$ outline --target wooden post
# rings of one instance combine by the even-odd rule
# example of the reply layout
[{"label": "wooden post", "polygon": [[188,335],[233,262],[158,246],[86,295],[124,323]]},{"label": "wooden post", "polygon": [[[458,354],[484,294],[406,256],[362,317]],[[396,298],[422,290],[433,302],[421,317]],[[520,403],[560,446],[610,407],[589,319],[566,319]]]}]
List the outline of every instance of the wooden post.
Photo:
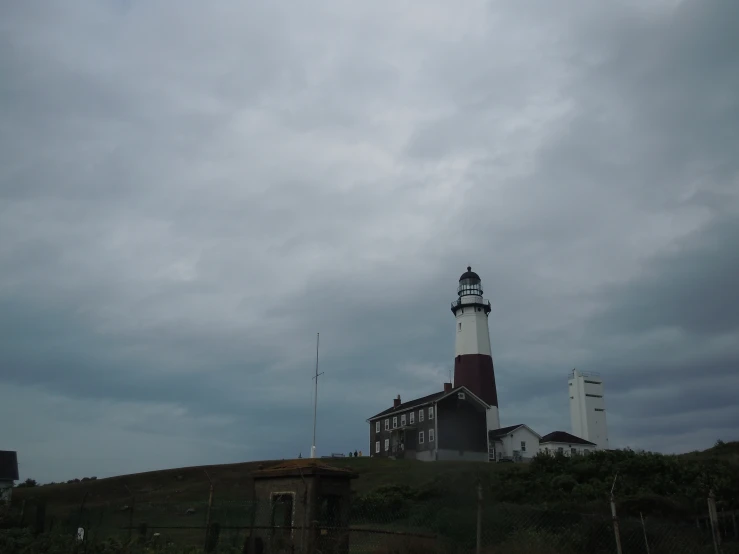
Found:
[{"label": "wooden post", "polygon": [[721,539],[718,526],[718,517],[716,508],[715,497],[713,490],[710,490],[708,500],[708,509],[714,546],[715,554],[721,554],[722,551],[721,546]]},{"label": "wooden post", "polygon": [[81,527],[82,523],[82,516],[87,497],[88,497],[89,491],[86,491],[83,497],[83,499],[80,506],[77,523],[77,527],[74,531],[74,536],[76,536],[80,527]]},{"label": "wooden post", "polygon": [[616,546],[617,554],[623,554],[620,538],[620,533],[617,514],[615,501],[614,494],[614,490],[618,473],[615,475],[612,487],[610,497],[610,501],[612,517]]},{"label": "wooden post", "polygon": [[477,490],[477,523],[476,546],[476,554],[480,554],[482,545],[482,502],[483,498],[482,491],[482,487],[481,483],[478,483]]},{"label": "wooden post", "polygon": [[210,524],[211,510],[214,490],[213,483],[207,471],[205,469],[204,472],[210,484],[209,491],[209,495],[207,507],[206,518],[205,535],[204,552],[207,552],[208,543],[210,531]]},{"label": "wooden post", "polygon": [[647,534],[646,530],[645,523],[642,513],[640,511],[640,517],[642,525],[645,542],[646,552],[646,554],[650,554],[650,549],[649,547]]},{"label": "wooden post", "polygon": [[132,538],[133,524],[133,516],[135,504],[135,497],[127,485],[124,486],[131,496],[131,505],[129,509],[128,541],[130,542]]}]

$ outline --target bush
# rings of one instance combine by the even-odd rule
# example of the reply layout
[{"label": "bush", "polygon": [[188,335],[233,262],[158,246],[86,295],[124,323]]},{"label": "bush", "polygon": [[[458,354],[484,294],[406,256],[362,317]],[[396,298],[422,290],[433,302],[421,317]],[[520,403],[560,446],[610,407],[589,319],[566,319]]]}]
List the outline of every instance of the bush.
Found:
[{"label": "bush", "polygon": [[23,482],[17,485],[17,488],[27,488],[36,487],[38,484],[36,480],[29,478]]}]

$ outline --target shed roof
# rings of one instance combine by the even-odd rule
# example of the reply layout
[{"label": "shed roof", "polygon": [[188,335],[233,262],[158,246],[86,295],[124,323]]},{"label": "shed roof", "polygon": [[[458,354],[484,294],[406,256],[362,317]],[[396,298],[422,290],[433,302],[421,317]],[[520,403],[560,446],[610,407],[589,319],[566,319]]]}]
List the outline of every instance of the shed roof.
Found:
[{"label": "shed roof", "polygon": [[323,463],[316,459],[307,458],[287,461],[283,462],[271,467],[257,471],[251,476],[255,479],[300,476],[318,476],[333,477],[351,479],[358,477],[358,474],[350,469],[337,467]]},{"label": "shed roof", "polygon": [[0,451],[0,480],[11,481],[15,481],[19,480],[17,457],[16,451]]}]

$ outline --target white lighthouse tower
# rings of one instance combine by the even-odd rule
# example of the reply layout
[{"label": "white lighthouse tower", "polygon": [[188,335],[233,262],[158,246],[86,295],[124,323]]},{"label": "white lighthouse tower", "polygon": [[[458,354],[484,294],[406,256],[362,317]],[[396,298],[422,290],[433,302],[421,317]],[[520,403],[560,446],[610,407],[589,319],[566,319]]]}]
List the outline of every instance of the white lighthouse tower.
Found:
[{"label": "white lighthouse tower", "polygon": [[490,302],[484,300],[480,276],[468,266],[466,272],[459,278],[458,299],[452,302],[451,309],[456,319],[456,334],[454,380],[454,387],[464,386],[490,406],[487,415],[487,430],[500,428],[497,394],[488,323],[488,317],[491,310]]}]

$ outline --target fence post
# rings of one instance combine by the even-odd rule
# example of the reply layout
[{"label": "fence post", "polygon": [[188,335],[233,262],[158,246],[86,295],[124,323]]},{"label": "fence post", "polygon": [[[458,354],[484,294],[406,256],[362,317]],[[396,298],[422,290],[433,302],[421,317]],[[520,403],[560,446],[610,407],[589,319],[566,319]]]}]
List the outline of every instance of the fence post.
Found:
[{"label": "fence post", "polygon": [[618,473],[617,473],[614,479],[610,495],[610,502],[612,517],[613,526],[614,530],[617,554],[623,554],[620,537],[620,534],[618,520],[615,501],[613,492],[614,490]]},{"label": "fence post", "polygon": [[210,523],[211,511],[213,496],[213,483],[207,471],[204,468],[204,472],[210,484],[209,493],[206,516],[205,542],[204,545],[204,552],[208,552],[208,546],[210,530]]},{"label": "fence post", "polygon": [[643,515],[640,511],[640,517],[644,535],[646,550],[646,554],[650,554],[650,550],[648,540],[645,524],[644,517],[643,519]]},{"label": "fence post", "polygon": [[124,486],[131,496],[131,505],[129,509],[128,541],[131,542],[132,537],[133,525],[133,517],[135,505],[135,495],[131,491],[127,485]]},{"label": "fence post", "polygon": [[83,497],[79,510],[76,529],[74,529],[73,536],[76,536],[80,527],[82,526],[82,518],[85,505],[87,497],[88,497],[89,491],[86,491]]},{"label": "fence post", "polygon": [[482,502],[483,500],[482,487],[481,483],[478,483],[477,490],[477,516],[476,539],[476,554],[480,554],[481,550],[482,542],[481,538],[482,530]]},{"label": "fence post", "polygon": [[708,509],[715,554],[721,554],[722,551],[721,546],[721,539],[718,527],[718,519],[716,507],[715,496],[712,488],[709,492],[708,503]]}]

